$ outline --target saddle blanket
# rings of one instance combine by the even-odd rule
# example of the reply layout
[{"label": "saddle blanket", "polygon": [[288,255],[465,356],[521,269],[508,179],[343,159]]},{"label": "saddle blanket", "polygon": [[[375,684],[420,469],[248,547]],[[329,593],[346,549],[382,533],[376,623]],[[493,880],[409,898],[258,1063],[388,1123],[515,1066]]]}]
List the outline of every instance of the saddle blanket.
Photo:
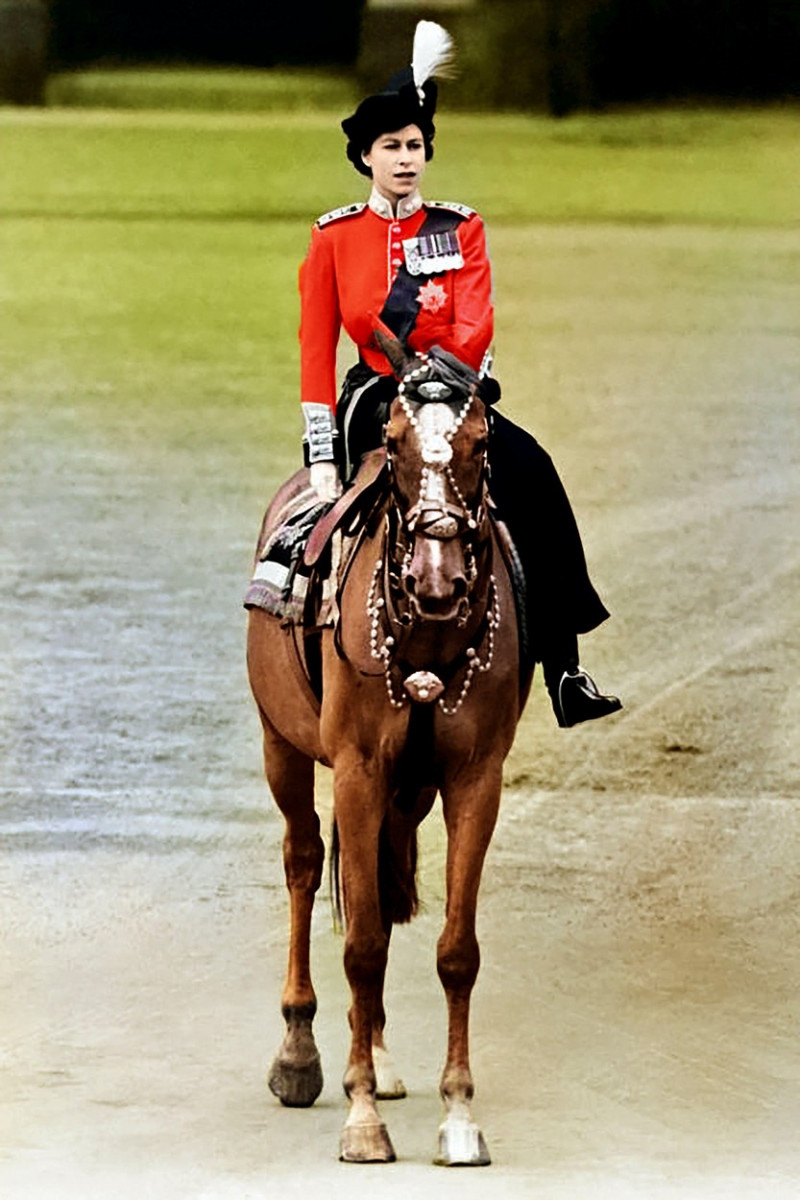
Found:
[{"label": "saddle blanket", "polygon": [[[302,562],[303,552],[311,532],[319,518],[330,508],[330,504],[320,502],[314,489],[308,486],[287,498],[275,513],[270,512],[259,542],[253,576],[245,594],[244,608],[260,608],[273,616],[299,624],[334,625],[336,612],[335,593],[336,565],[341,539],[335,535],[331,541],[332,569],[324,573],[315,571],[310,574]],[[311,582],[318,589],[313,612],[307,612]]]}]

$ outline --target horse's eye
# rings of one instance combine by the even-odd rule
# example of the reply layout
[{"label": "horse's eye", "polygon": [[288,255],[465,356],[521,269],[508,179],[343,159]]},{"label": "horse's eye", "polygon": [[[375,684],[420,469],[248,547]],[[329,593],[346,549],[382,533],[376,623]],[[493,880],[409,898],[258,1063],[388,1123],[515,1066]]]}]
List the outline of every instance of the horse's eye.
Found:
[{"label": "horse's eye", "polygon": [[486,452],[488,444],[488,438],[484,436],[477,438],[473,446],[473,456],[479,458],[484,456]]}]

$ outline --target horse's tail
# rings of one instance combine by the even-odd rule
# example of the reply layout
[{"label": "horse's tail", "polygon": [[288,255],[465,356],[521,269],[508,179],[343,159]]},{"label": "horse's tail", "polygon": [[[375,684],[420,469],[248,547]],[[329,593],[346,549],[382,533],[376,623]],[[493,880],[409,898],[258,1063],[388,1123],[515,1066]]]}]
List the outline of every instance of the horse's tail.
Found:
[{"label": "horse's tail", "polygon": [[343,931],[345,924],[345,915],[340,870],[340,840],[337,822],[334,817],[333,823],[329,861],[329,886],[334,925],[335,929],[339,932]]},{"label": "horse's tail", "polygon": [[393,776],[394,804],[403,813],[412,813],[416,809],[420,794],[425,789],[436,785],[434,725],[434,704],[412,704],[405,743],[395,767]]},{"label": "horse's tail", "polygon": [[[378,861],[379,891],[382,917],[386,925],[407,923],[416,915],[419,905],[416,883],[416,875],[418,852],[416,827],[391,809],[383,821],[379,836]],[[334,818],[329,861],[330,869],[330,892],[335,925],[341,930],[346,922],[346,904],[341,882],[340,867],[340,842],[338,826]]]},{"label": "horse's tail", "polygon": [[382,914],[385,924],[406,924],[416,915],[419,905],[416,881],[418,851],[416,826],[405,819],[393,808],[386,816],[381,829],[379,844],[379,888]]},{"label": "horse's tail", "polygon": [[[411,708],[407,737],[392,779],[392,800],[380,831],[378,858],[378,871],[381,912],[386,924],[408,923],[417,913],[419,905],[416,883],[417,855],[417,825],[431,807],[436,788],[433,706],[413,704]],[[346,922],[346,897],[343,893],[340,871],[340,844],[338,827],[334,818],[330,855],[330,892],[335,926],[342,930]],[[431,798],[425,803],[425,793]]]}]

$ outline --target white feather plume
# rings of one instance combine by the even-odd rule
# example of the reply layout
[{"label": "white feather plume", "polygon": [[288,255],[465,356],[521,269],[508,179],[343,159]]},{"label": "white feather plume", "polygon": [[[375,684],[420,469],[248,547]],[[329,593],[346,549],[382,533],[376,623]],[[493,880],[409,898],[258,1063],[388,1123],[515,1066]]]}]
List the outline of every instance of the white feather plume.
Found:
[{"label": "white feather plume", "polygon": [[422,20],[417,23],[414,39],[411,64],[415,86],[419,92],[426,81],[435,75],[446,78],[451,75],[454,58],[454,47],[452,38],[443,27],[432,21]]}]

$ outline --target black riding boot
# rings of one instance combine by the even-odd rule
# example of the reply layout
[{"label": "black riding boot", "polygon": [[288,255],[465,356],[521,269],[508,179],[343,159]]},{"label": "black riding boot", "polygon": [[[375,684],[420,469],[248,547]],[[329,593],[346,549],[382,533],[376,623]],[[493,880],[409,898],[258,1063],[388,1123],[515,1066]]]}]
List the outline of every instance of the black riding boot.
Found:
[{"label": "black riding boot", "polygon": [[577,633],[586,633],[600,625],[609,615],[589,578],[580,534],[566,493],[550,457],[531,435],[493,410],[489,451],[491,471],[490,492],[511,533],[521,561],[526,581],[526,619],[528,662],[542,661],[546,683],[560,727],[567,727],[617,711],[623,706],[616,697],[602,695],[589,675],[579,667]]},{"label": "black riding boot", "polygon": [[549,693],[556,718],[560,727],[570,727],[582,722],[600,718],[620,710],[623,706],[618,698],[600,693],[592,678],[579,666],[577,635],[564,635],[551,646],[543,659],[543,668],[545,684]]}]

